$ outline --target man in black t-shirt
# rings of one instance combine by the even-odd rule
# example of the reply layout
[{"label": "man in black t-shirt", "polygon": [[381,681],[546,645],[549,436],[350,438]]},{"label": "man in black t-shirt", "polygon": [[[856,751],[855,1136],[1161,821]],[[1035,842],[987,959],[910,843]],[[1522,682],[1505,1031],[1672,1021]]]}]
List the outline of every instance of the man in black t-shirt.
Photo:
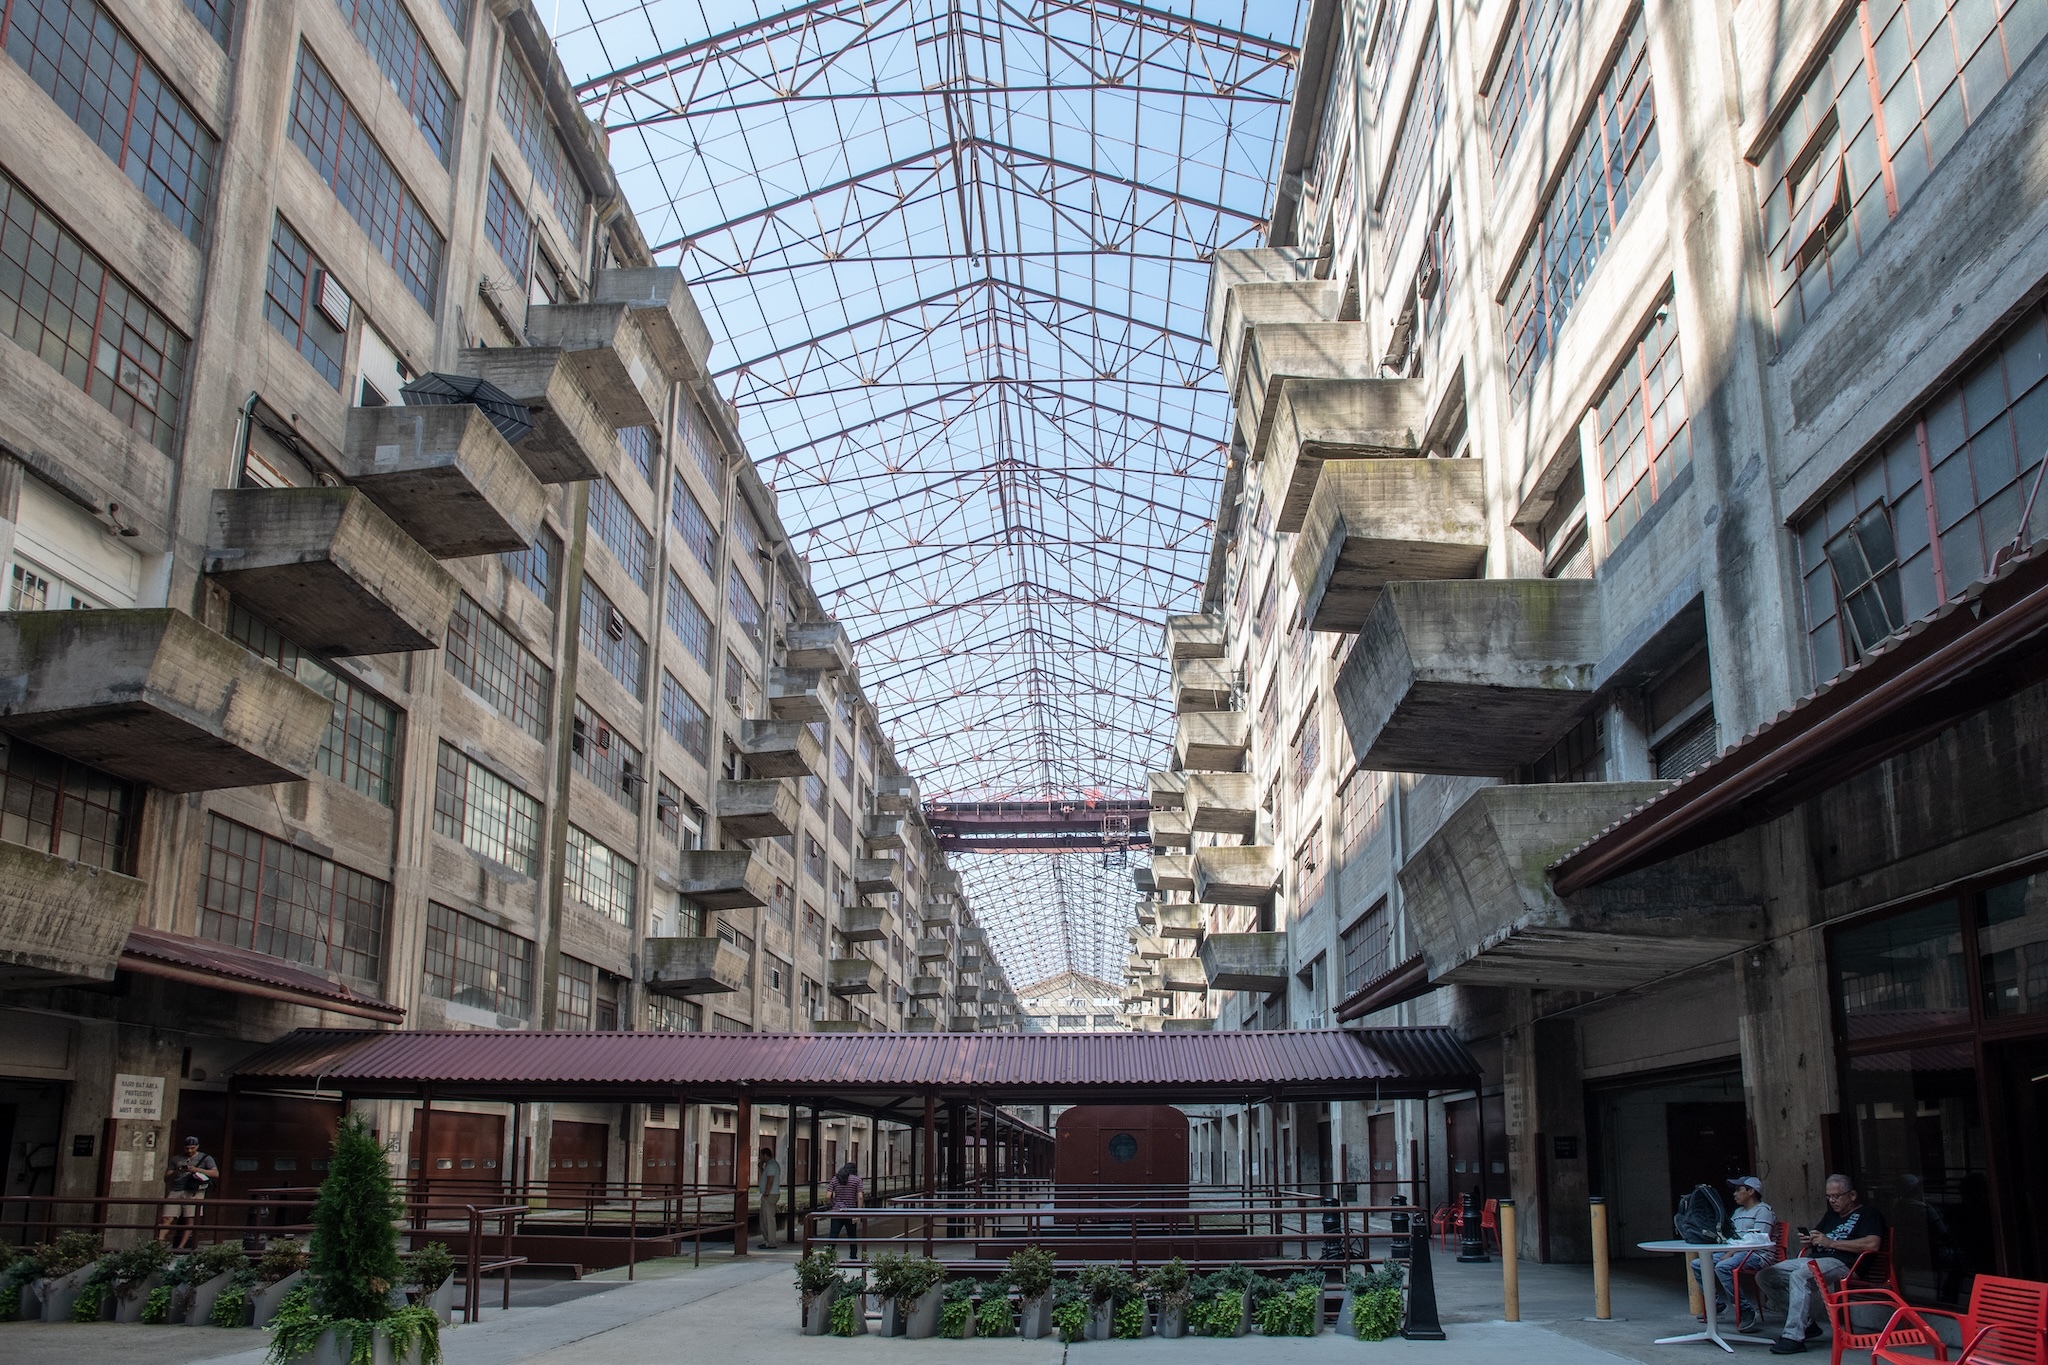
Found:
[{"label": "man in black t-shirt", "polygon": [[1759,1283],[1767,1302],[1785,1302],[1787,1311],[1783,1335],[1769,1348],[1774,1355],[1804,1352],[1806,1341],[1821,1333],[1815,1320],[1816,1270],[1831,1291],[1846,1279],[1857,1255],[1882,1249],[1887,1226],[1881,1213],[1863,1204],[1849,1177],[1835,1173],[1825,1181],[1829,1212],[1799,1239],[1799,1255],[1760,1271]]}]

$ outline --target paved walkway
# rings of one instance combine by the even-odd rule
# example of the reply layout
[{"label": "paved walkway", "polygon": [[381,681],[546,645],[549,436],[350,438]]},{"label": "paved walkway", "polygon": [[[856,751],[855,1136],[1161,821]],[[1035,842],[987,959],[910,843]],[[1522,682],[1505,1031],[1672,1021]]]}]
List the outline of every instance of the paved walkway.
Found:
[{"label": "paved walkway", "polygon": [[[570,1281],[521,1283],[509,1312],[488,1308],[482,1321],[443,1334],[446,1365],[592,1365],[596,1362],[707,1362],[711,1365],[891,1365],[950,1362],[963,1354],[994,1353],[1016,1365],[1077,1365],[1097,1355],[1149,1360],[1170,1355],[1174,1365],[1297,1365],[1357,1358],[1363,1350],[1392,1365],[1628,1365],[1712,1365],[1722,1354],[1707,1346],[1656,1347],[1653,1339],[1691,1326],[1675,1263],[1624,1263],[1613,1278],[1614,1322],[1592,1323],[1590,1275],[1584,1267],[1521,1265],[1523,1322],[1501,1321],[1500,1264],[1459,1265],[1445,1256],[1433,1260],[1448,1343],[1387,1342],[1369,1346],[1329,1332],[1315,1339],[1187,1339],[1062,1345],[1055,1340],[958,1343],[938,1340],[805,1338],[798,1331],[792,1252],[737,1259],[709,1257],[695,1270],[686,1259],[643,1264],[630,1284],[616,1271]],[[63,1365],[262,1365],[264,1342],[259,1333],[204,1327],[0,1324],[0,1362]],[[1762,1348],[1742,1347],[1740,1352],[1761,1365]]]}]

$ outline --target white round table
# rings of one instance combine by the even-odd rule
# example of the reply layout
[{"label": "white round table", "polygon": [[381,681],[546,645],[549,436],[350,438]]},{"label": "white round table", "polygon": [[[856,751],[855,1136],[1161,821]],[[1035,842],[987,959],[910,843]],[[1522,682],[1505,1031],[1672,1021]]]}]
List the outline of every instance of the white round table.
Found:
[{"label": "white round table", "polygon": [[1684,1344],[1710,1342],[1732,1353],[1734,1341],[1768,1346],[1773,1341],[1770,1337],[1721,1332],[1717,1321],[1716,1300],[1719,1288],[1712,1269],[1712,1256],[1768,1245],[1737,1243],[1692,1243],[1679,1240],[1638,1242],[1639,1249],[1652,1252],[1682,1254],[1697,1264],[1697,1269],[1689,1265],[1686,1273],[1700,1275],[1706,1320],[1704,1331],[1657,1339],[1655,1344]]}]

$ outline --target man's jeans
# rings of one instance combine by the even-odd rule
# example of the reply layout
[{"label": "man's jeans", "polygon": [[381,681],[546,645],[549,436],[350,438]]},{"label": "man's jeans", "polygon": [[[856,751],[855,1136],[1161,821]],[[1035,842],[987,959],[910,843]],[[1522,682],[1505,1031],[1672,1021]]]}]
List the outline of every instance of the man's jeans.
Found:
[{"label": "man's jeans", "polygon": [[1803,1340],[1808,1324],[1817,1320],[1818,1297],[1813,1268],[1818,1267],[1830,1290],[1837,1289],[1848,1276],[1848,1264],[1834,1257],[1802,1257],[1779,1262],[1759,1274],[1759,1283],[1767,1303],[1786,1305],[1785,1338]]},{"label": "man's jeans", "polygon": [[1721,1291],[1717,1300],[1717,1312],[1725,1310],[1736,1301],[1735,1278],[1738,1271],[1745,1269],[1761,1272],[1766,1258],[1774,1253],[1770,1248],[1713,1254],[1711,1258],[1715,1277],[1718,1281]]}]

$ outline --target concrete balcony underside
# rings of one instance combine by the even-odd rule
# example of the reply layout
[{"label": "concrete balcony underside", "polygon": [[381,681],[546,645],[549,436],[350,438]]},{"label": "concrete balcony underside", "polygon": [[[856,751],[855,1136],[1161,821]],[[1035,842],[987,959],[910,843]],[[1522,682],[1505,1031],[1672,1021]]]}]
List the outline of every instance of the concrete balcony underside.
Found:
[{"label": "concrete balcony underside", "polygon": [[1157,990],[1167,993],[1205,994],[1211,987],[1202,960],[1195,958],[1164,958],[1159,963]]},{"label": "concrete balcony underside", "polygon": [[1149,801],[1154,810],[1163,811],[1182,810],[1185,803],[1186,774],[1179,771],[1154,771],[1147,774],[1147,784]]},{"label": "concrete balcony underside", "polygon": [[770,711],[775,720],[807,724],[827,721],[830,717],[830,708],[821,688],[821,675],[815,670],[774,668],[770,674],[767,699]]},{"label": "concrete balcony underside", "polygon": [[572,363],[568,353],[555,346],[472,348],[459,353],[457,371],[486,380],[528,408],[534,430],[512,448],[542,484],[566,483],[599,477],[611,467],[617,427],[601,412],[583,385],[583,370]]},{"label": "concrete balcony underside", "polygon": [[900,849],[906,846],[908,821],[899,816],[876,816],[866,821],[863,826],[863,839],[869,851],[874,852]]},{"label": "concrete balcony underside", "polygon": [[844,672],[852,667],[851,645],[843,626],[837,621],[796,623],[787,628],[785,666],[791,669],[814,670],[824,673]]},{"label": "concrete balcony underside", "polygon": [[749,773],[758,778],[786,779],[822,775],[822,744],[806,724],[795,721],[769,720],[745,720],[742,727],[741,748]]},{"label": "concrete balcony underside", "polygon": [[1361,629],[1387,583],[1398,581],[1441,581],[1477,578],[1484,570],[1487,547],[1483,471],[1478,460],[1376,459],[1335,461],[1323,470],[1293,552],[1292,570],[1309,630],[1351,633]]},{"label": "concrete balcony underside", "polygon": [[458,590],[456,579],[358,489],[332,487],[223,489],[213,492],[205,571],[241,602],[303,648],[326,655],[368,655],[440,648]]},{"label": "concrete balcony underside", "polygon": [[122,778],[180,793],[299,780],[309,773],[333,713],[330,700],[183,613],[161,608],[0,613],[0,730]]},{"label": "concrete balcony underside", "polygon": [[1202,904],[1262,907],[1271,903],[1279,885],[1280,871],[1276,850],[1267,844],[1234,847],[1213,847],[1198,849],[1194,855],[1194,896]]},{"label": "concrete balcony underside", "polygon": [[1314,254],[1294,248],[1267,248],[1221,250],[1213,254],[1205,301],[1204,327],[1228,383],[1235,383],[1245,327],[1268,321],[1300,321],[1334,319],[1341,297],[1341,284],[1313,279]]},{"label": "concrete balcony underside", "polygon": [[1253,458],[1264,460],[1262,477],[1266,494],[1275,509],[1275,529],[1289,532],[1301,530],[1327,462],[1420,456],[1427,419],[1425,380],[1288,376],[1274,383],[1265,429],[1269,434],[1265,446],[1253,449]]},{"label": "concrete balcony underside", "polygon": [[852,876],[857,893],[864,895],[900,892],[902,888],[901,864],[892,860],[876,858],[860,858],[853,861]]},{"label": "concrete balcony underside", "polygon": [[341,464],[347,481],[367,494],[394,522],[435,558],[444,559],[521,550],[531,545],[541,524],[546,498],[539,481],[477,407],[467,405],[350,408]]},{"label": "concrete balcony underside", "polygon": [[1154,856],[1151,866],[1152,878],[1161,892],[1192,892],[1194,888],[1193,854],[1188,854]]},{"label": "concrete balcony underside", "polygon": [[915,952],[918,958],[925,961],[946,959],[951,954],[952,946],[949,939],[941,936],[926,936],[917,940]]},{"label": "concrete balcony underside", "polygon": [[1220,616],[1208,613],[1168,616],[1164,630],[1165,652],[1170,660],[1202,658],[1219,659],[1225,656],[1226,642],[1224,627]]},{"label": "concrete balcony underside", "polygon": [[[1200,939],[1204,932],[1204,917],[1201,905],[1190,903],[1162,903],[1157,906],[1156,919],[1161,937],[1191,941]],[[1185,889],[1192,891],[1192,871],[1188,876],[1189,885]]]},{"label": "concrete balcony underside", "polygon": [[680,894],[715,910],[750,908],[770,904],[776,879],[771,869],[747,849],[688,850],[681,854],[677,888]]},{"label": "concrete balcony underside", "polygon": [[917,787],[913,779],[902,775],[884,777],[880,779],[875,794],[875,805],[877,810],[890,814],[907,815],[916,811],[920,803]]},{"label": "concrete balcony underside", "polygon": [[706,377],[712,339],[678,267],[638,267],[606,269],[597,271],[591,287],[592,301],[601,304],[624,304],[631,310],[653,359],[669,383],[685,382]]},{"label": "concrete balcony underside", "polygon": [[1176,658],[1172,664],[1175,712],[1181,715],[1230,709],[1236,691],[1234,674],[1222,659],[1207,657]]},{"label": "concrete balcony underside", "polygon": [[129,934],[146,908],[148,885],[132,877],[53,856],[14,843],[0,842],[0,988],[9,989],[112,980]]},{"label": "concrete balcony underside", "polygon": [[1187,820],[1192,831],[1251,838],[1255,833],[1257,822],[1257,793],[1252,774],[1195,772],[1187,775]]},{"label": "concrete balcony underside", "polygon": [[909,996],[914,999],[930,999],[943,997],[945,990],[945,981],[939,976],[922,975],[912,977],[908,990]]},{"label": "concrete balcony underside", "polygon": [[1149,830],[1152,846],[1156,849],[1166,850],[1175,849],[1186,851],[1191,848],[1192,842],[1188,815],[1181,811],[1155,811],[1149,819]]},{"label": "concrete balcony underside", "polygon": [[800,817],[800,805],[794,784],[784,779],[720,780],[715,788],[714,805],[722,833],[729,838],[748,839],[780,837],[794,833]]},{"label": "concrete balcony underside", "polygon": [[538,305],[527,309],[526,334],[533,346],[561,348],[599,413],[614,427],[658,425],[665,409],[668,384],[632,306],[622,303],[586,303]]},{"label": "concrete balcony underside", "polygon": [[747,984],[748,959],[737,947],[716,936],[710,937],[653,937],[643,941],[643,983],[652,994],[678,996],[736,992]]},{"label": "concrete balcony underside", "polygon": [[1593,700],[1593,676],[1602,641],[1598,586],[1591,580],[1497,579],[1460,582],[1393,583],[1384,589],[1336,680],[1335,696],[1359,763],[1382,770],[1461,775],[1502,775],[1539,759],[1585,715]]},{"label": "concrete balcony underside", "polygon": [[1198,951],[1198,960],[1210,989],[1272,993],[1284,990],[1287,984],[1287,934],[1278,932],[1211,934],[1204,938]]},{"label": "concrete balcony underside", "polygon": [[1378,373],[1366,326],[1357,322],[1281,322],[1254,327],[1246,334],[1239,370],[1232,388],[1238,432],[1253,463],[1268,459],[1284,384],[1287,380],[1370,381]]},{"label": "concrete balcony underside", "polygon": [[877,993],[883,973],[879,964],[864,958],[839,958],[829,962],[829,989],[832,994],[842,997]]},{"label": "concrete balcony underside", "polygon": [[956,1015],[949,1018],[947,1031],[955,1033],[975,1033],[981,1031],[981,1022],[977,1016],[971,1015]]},{"label": "concrete balcony underside", "polygon": [[851,942],[877,941],[889,937],[886,922],[887,910],[884,906],[856,905],[844,907],[838,912],[837,929],[842,939]]},{"label": "concrete balcony underside", "polygon": [[1763,874],[1768,864],[1751,832],[1565,898],[1555,894],[1546,868],[1567,852],[1664,789],[1662,782],[1490,786],[1474,792],[1408,861],[1398,876],[1431,982],[1606,991],[1626,989],[1725,957],[1761,940],[1765,931]]},{"label": "concrete balcony underside", "polygon": [[1176,718],[1175,758],[1180,768],[1188,772],[1237,772],[1242,765],[1249,747],[1250,713],[1245,711],[1207,711],[1181,715]]}]

